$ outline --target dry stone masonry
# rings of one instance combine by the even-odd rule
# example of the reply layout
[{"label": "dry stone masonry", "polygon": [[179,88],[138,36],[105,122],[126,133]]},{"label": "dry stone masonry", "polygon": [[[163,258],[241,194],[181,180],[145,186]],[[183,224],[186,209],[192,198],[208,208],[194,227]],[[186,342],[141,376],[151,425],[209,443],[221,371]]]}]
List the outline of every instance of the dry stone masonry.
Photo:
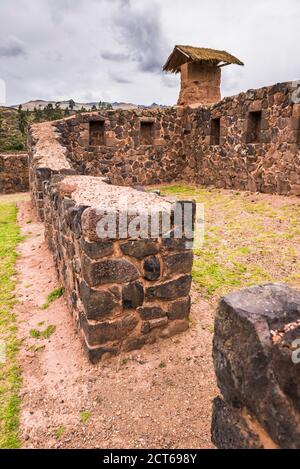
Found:
[{"label": "dry stone masonry", "polygon": [[190,157],[194,158],[194,181],[198,183],[223,188],[289,195],[300,195],[300,104],[293,103],[293,94],[295,90],[293,83],[284,83],[255,90],[251,90],[233,97],[226,98],[208,108],[199,108],[191,112],[192,142],[190,149]]},{"label": "dry stone masonry", "polygon": [[[42,192],[38,180],[43,181],[43,172],[49,169],[47,152],[57,152],[56,167],[51,170],[53,174],[76,174],[105,177],[113,184],[137,186],[182,181],[224,188],[290,195],[300,195],[300,104],[293,103],[292,97],[295,90],[293,83],[284,83],[256,90],[252,90],[223,100],[210,106],[193,109],[189,107],[176,107],[163,109],[102,111],[71,117],[60,121],[32,126],[29,141],[30,162],[34,151],[35,162],[40,158],[40,175],[30,172],[30,182],[36,203],[42,208]],[[52,134],[51,145],[41,139],[43,134]],[[40,136],[36,144],[35,133]],[[53,146],[56,141],[57,149]]]},{"label": "dry stone masonry", "polygon": [[[167,338],[177,333],[187,330],[189,326],[191,275],[193,256],[191,249],[191,240],[174,237],[174,205],[160,196],[123,187],[108,185],[103,179],[85,176],[54,176],[51,181],[45,184],[45,200],[44,211],[46,239],[53,254],[60,280],[65,287],[66,297],[75,320],[80,330],[83,343],[91,361],[95,362],[103,356],[117,355],[120,351],[128,351],[140,348],[147,343],[152,343],[158,338]],[[120,202],[126,198],[131,212],[131,218],[124,212],[126,224],[130,223],[134,214],[149,217],[148,212],[155,213],[160,221],[156,238],[128,237],[100,238],[96,226],[107,213],[117,214],[117,229],[121,221]],[[163,232],[161,220],[163,215],[171,215],[171,224],[167,231]]]},{"label": "dry stone masonry", "polygon": [[[30,183],[32,198],[39,218],[45,222],[46,240],[52,252],[60,281],[64,286],[68,304],[80,333],[84,347],[91,361],[95,362],[105,356],[115,355],[122,351],[137,349],[160,338],[166,338],[189,329],[191,274],[193,259],[192,247],[195,210],[194,202],[190,202],[191,226],[186,232],[182,219],[175,218],[178,207],[183,211],[187,202],[175,202],[157,195],[128,187],[112,185],[113,173],[110,178],[76,175],[78,168],[64,142],[62,127],[73,121],[69,119],[63,122],[41,124],[32,127],[29,140],[30,152]],[[104,216],[115,215],[115,231],[99,233],[98,227]],[[93,139],[101,140],[101,129],[93,125]],[[130,228],[137,216],[136,235],[131,234]],[[153,237],[152,221],[156,219],[156,231]],[[165,224],[165,218],[170,222]]]}]

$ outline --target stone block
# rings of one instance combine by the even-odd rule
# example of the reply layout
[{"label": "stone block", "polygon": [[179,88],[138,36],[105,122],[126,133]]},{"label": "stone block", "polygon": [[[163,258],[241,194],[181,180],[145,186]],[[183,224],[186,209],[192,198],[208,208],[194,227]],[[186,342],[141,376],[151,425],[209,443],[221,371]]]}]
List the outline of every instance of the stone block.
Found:
[{"label": "stone block", "polygon": [[124,255],[133,257],[139,259],[149,256],[157,254],[159,251],[159,246],[156,240],[148,239],[140,239],[142,240],[129,241],[124,243],[120,245],[122,251]]},{"label": "stone block", "polygon": [[138,308],[138,312],[142,320],[147,321],[160,318],[166,317],[166,313],[161,307],[157,306],[146,306]]},{"label": "stone block", "polygon": [[191,305],[191,299],[192,298],[188,297],[187,298],[181,299],[177,301],[170,303],[168,308],[168,312],[167,314],[169,319],[172,320],[185,319],[189,316]]},{"label": "stone block", "polygon": [[122,290],[122,303],[124,308],[127,309],[135,309],[142,305],[144,300],[144,291],[143,284],[140,282],[133,282],[126,285],[124,286]]},{"label": "stone block", "polygon": [[297,391],[300,381],[295,372],[291,371],[292,364],[283,371],[282,368],[286,362],[287,358],[286,352],[282,353],[283,349],[276,345],[276,337],[281,337],[280,331],[284,330],[289,324],[297,322],[300,316],[300,294],[281,284],[267,284],[269,285],[251,287],[235,293],[228,295],[221,300],[215,321],[215,331],[213,343],[213,356],[218,385],[222,393],[224,400],[234,408],[245,407],[252,416],[262,427],[271,440],[281,448],[295,448],[300,446],[300,432],[298,422],[299,416],[295,412],[294,399],[297,400]]},{"label": "stone block", "polygon": [[103,242],[99,241],[100,242],[90,242],[86,241],[83,239],[80,240],[80,245],[81,249],[85,252],[86,255],[92,259],[99,259],[103,257],[111,256],[113,254],[114,250],[114,246],[113,242],[108,240]]},{"label": "stone block", "polygon": [[146,298],[152,300],[150,299],[155,299],[172,300],[178,298],[183,297],[188,295],[191,287],[191,280],[192,282],[191,276],[187,275],[182,276],[175,280],[169,280],[171,281],[161,283],[154,286],[146,289]]},{"label": "stone block", "polygon": [[191,251],[185,251],[187,252],[182,252],[170,255],[164,258],[164,264],[166,271],[167,275],[173,274],[186,273],[190,273],[192,269],[193,259],[193,252]]},{"label": "stone block", "polygon": [[82,302],[84,306],[87,319],[99,321],[109,316],[116,310],[121,307],[121,294],[118,287],[112,287],[107,290],[97,290],[90,288],[83,280],[80,284],[80,297]]},{"label": "stone block", "polygon": [[151,256],[144,261],[143,266],[144,278],[150,281],[158,280],[160,276],[161,272],[160,259],[156,256]]},{"label": "stone block", "polygon": [[168,318],[166,317],[161,317],[163,318],[159,318],[147,321],[142,323],[141,331],[143,334],[147,334],[154,329],[159,328],[165,326],[168,322]]},{"label": "stone block", "polygon": [[83,256],[82,261],[82,273],[85,280],[90,286],[94,286],[109,283],[127,283],[136,280],[140,275],[138,269],[130,262],[124,259],[107,259],[99,261],[92,261],[88,256]]},{"label": "stone block", "polygon": [[126,338],[134,330],[138,323],[138,319],[136,315],[132,313],[124,316],[124,317],[116,319],[112,321],[104,321],[96,323],[90,323],[84,314],[80,314],[80,323],[85,335],[87,342],[90,346],[96,346],[104,344],[108,342],[121,341]]}]

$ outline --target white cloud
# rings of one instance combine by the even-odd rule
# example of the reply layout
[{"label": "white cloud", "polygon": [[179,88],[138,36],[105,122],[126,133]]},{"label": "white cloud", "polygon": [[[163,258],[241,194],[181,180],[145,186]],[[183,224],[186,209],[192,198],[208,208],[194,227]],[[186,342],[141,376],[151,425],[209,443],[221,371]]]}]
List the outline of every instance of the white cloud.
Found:
[{"label": "white cloud", "polygon": [[232,66],[223,68],[223,94],[233,94],[246,89],[300,78],[298,55],[300,12],[299,0],[286,0],[283,5],[281,0],[168,0],[162,2],[145,0],[13,0],[0,0],[0,79],[6,80],[8,103],[15,103],[37,98],[58,100],[62,99],[127,101],[149,104],[153,101],[168,104],[176,103],[179,87],[178,77],[163,74],[160,69],[175,44],[191,44],[227,50],[245,62],[245,67]]}]

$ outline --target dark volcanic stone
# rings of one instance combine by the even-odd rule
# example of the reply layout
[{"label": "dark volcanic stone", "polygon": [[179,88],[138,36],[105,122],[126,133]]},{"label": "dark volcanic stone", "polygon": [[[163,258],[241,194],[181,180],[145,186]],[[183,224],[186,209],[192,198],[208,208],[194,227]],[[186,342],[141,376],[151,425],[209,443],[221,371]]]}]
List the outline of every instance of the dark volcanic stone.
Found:
[{"label": "dark volcanic stone", "polygon": [[146,297],[149,299],[153,299],[157,298],[161,299],[170,300],[182,297],[188,295],[191,287],[191,276],[186,275],[182,276],[175,280],[168,281],[152,287],[149,287],[146,291]]},{"label": "dark volcanic stone", "polygon": [[137,279],[140,275],[137,268],[131,263],[124,259],[108,259],[100,261],[96,261],[92,262],[87,256],[84,256],[82,263],[82,270],[83,276],[86,282],[91,286],[108,283],[126,283]]},{"label": "dark volcanic stone", "polygon": [[165,264],[168,274],[179,273],[190,273],[192,269],[193,259],[193,253],[192,251],[188,251],[186,252],[182,252],[170,255],[164,259]]},{"label": "dark volcanic stone", "polygon": [[134,309],[142,305],[144,300],[144,292],[143,285],[139,282],[133,282],[123,287],[122,294],[122,299],[123,307],[126,308],[132,308]]},{"label": "dark volcanic stone", "polygon": [[164,312],[162,309],[162,308],[155,306],[151,307],[144,307],[138,308],[138,311],[142,319],[146,321],[150,320],[155,319],[161,318],[166,316],[165,310]]},{"label": "dark volcanic stone", "polygon": [[296,448],[300,446],[300,433],[298,420],[293,403],[297,398],[300,380],[292,370],[292,365],[285,368],[287,359],[283,351],[278,350],[278,345],[273,344],[271,330],[283,330],[286,325],[299,319],[300,313],[300,294],[284,285],[278,284],[269,284],[262,286],[255,286],[228,295],[221,300],[215,320],[215,330],[213,342],[213,357],[218,386],[222,393],[225,401],[234,407],[245,407],[251,410],[252,415],[262,426],[272,440],[282,448]]},{"label": "dark volcanic stone", "polygon": [[190,313],[191,301],[190,297],[188,297],[169,304],[169,307],[167,315],[170,320],[185,319],[189,314]]},{"label": "dark volcanic stone", "polygon": [[156,280],[160,277],[160,273],[161,271],[159,258],[155,256],[154,256],[147,258],[144,262],[143,266],[144,272],[144,278],[151,281]]},{"label": "dark volcanic stone", "polygon": [[131,256],[136,258],[141,259],[148,256],[156,254],[159,252],[159,246],[155,240],[147,239],[143,239],[141,240],[129,241],[121,245],[121,249],[124,254],[128,256]]},{"label": "dark volcanic stone", "polygon": [[80,284],[80,297],[85,309],[86,315],[89,320],[99,320],[104,318],[110,315],[116,308],[120,306],[121,296],[118,287],[112,287],[111,289],[98,291],[89,287],[83,280]]},{"label": "dark volcanic stone", "polygon": [[84,339],[82,341],[84,349],[91,363],[95,364],[101,360],[103,356],[108,354],[112,356],[113,356],[117,355],[119,351],[119,347],[116,345],[105,347],[106,346],[98,347],[92,347],[88,345]]},{"label": "dark volcanic stone", "polygon": [[95,346],[104,344],[107,342],[121,340],[127,337],[130,332],[135,328],[138,323],[138,317],[134,314],[130,314],[124,317],[109,322],[105,321],[98,323],[94,324],[90,324],[84,314],[80,314],[80,323],[82,327],[86,337],[87,341],[90,346]]},{"label": "dark volcanic stone", "polygon": [[109,241],[105,242],[89,242],[82,239],[80,242],[81,247],[87,255],[88,256],[92,259],[97,259],[111,255],[114,251],[113,242]]},{"label": "dark volcanic stone", "polygon": [[69,225],[71,229],[74,233],[77,239],[81,236],[82,232],[81,221],[81,217],[83,213],[88,207],[86,206],[75,206],[68,209],[67,214],[67,218]]},{"label": "dark volcanic stone", "polygon": [[212,441],[218,449],[261,449],[263,446],[258,436],[252,432],[243,418],[240,413],[240,409],[236,409],[228,405],[222,400],[219,398],[215,398],[213,402],[213,410],[211,430]]}]

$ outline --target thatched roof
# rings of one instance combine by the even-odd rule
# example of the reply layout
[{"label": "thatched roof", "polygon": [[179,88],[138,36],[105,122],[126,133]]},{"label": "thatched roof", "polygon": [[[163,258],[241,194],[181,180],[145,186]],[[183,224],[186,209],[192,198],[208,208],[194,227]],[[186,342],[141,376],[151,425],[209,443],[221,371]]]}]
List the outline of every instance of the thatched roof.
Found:
[{"label": "thatched roof", "polygon": [[172,53],[169,57],[166,63],[163,68],[164,71],[169,71],[177,74],[180,70],[181,65],[190,62],[209,62],[213,65],[223,66],[231,64],[244,65],[239,59],[224,51],[217,50],[206,48],[194,47],[192,46],[176,45]]}]

